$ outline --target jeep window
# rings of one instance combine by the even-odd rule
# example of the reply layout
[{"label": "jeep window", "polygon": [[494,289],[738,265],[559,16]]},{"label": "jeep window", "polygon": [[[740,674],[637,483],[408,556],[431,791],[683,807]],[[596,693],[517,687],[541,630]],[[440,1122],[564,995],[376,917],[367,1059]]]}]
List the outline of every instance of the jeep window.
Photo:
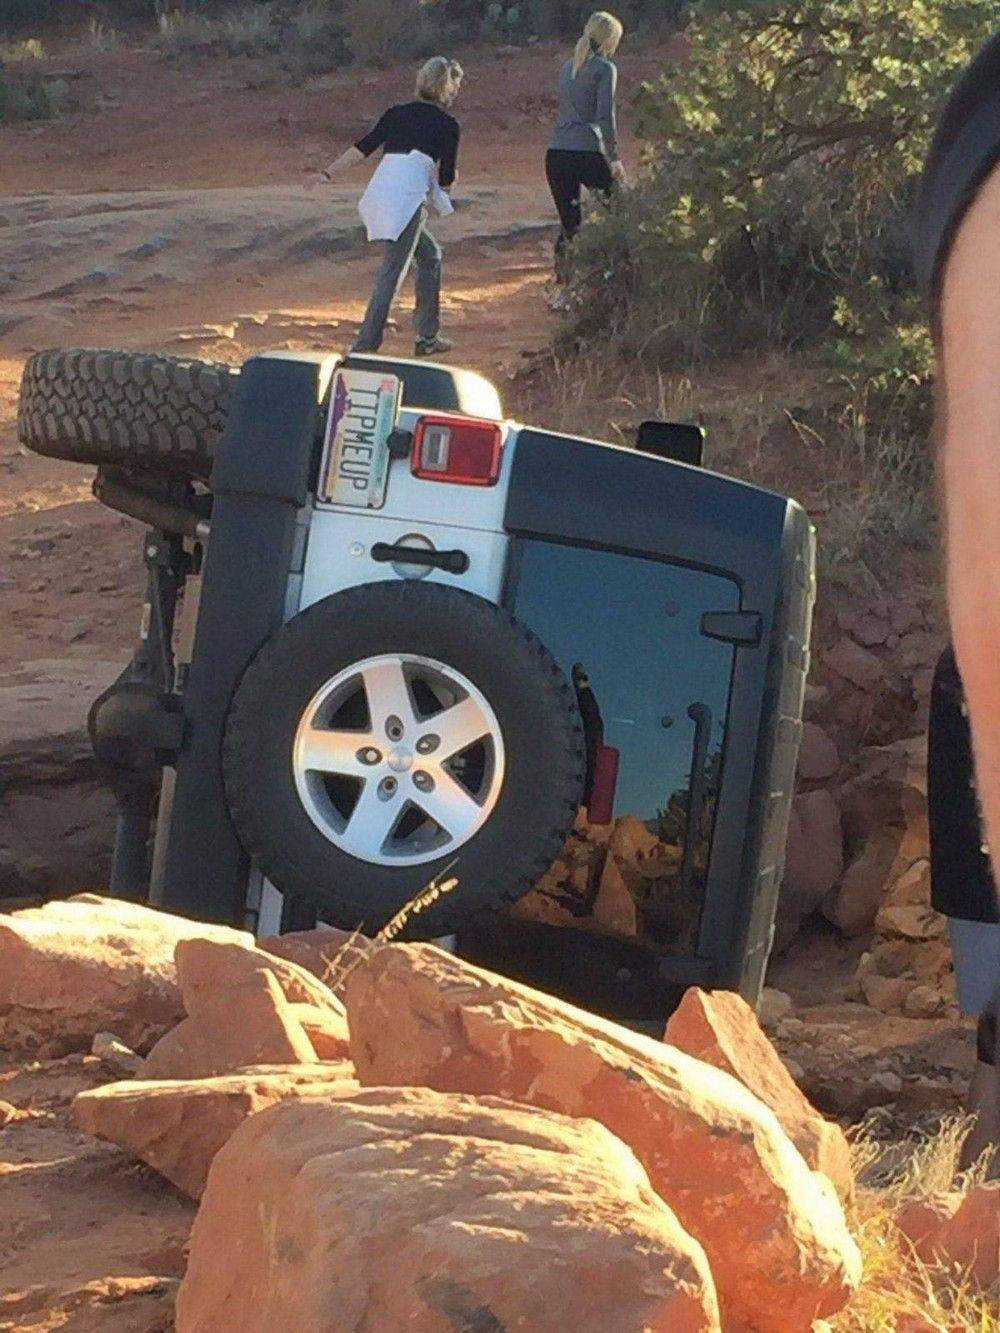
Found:
[{"label": "jeep window", "polygon": [[696,947],[724,753],[734,647],[705,636],[700,625],[704,614],[739,608],[739,586],[729,578],[678,565],[546,541],[521,541],[511,600],[513,613],[540,637],[569,676],[577,663],[584,666],[603,721],[605,743],[621,752],[614,817],[633,816],[645,827],[617,839],[626,853],[618,860],[639,907],[640,937],[664,952],[689,953]]}]

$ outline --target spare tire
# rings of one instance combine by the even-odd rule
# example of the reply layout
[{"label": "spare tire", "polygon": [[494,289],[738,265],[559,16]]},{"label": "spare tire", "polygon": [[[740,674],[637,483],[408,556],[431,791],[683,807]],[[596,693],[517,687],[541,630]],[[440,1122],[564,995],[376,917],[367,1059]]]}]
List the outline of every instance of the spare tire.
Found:
[{"label": "spare tire", "polygon": [[210,474],[214,447],[228,417],[239,371],[229,365],[146,353],[71,349],[39,351],[29,359],[22,375],[17,429],[21,443],[39,454],[84,463],[105,463],[136,470],[162,472],[205,480]]},{"label": "spare tire", "polygon": [[555,859],[571,828],[582,797],[585,761],[584,729],[573,687],[543,643],[504,609],[452,587],[401,580],[354,587],[321,600],[287,622],[257,653],[235,691],[226,726],[221,763],[230,813],[243,846],[278,890],[315,907],[324,921],[373,933],[412,903],[430,883],[454,876],[459,886],[414,916],[406,933],[434,937],[524,895]]}]

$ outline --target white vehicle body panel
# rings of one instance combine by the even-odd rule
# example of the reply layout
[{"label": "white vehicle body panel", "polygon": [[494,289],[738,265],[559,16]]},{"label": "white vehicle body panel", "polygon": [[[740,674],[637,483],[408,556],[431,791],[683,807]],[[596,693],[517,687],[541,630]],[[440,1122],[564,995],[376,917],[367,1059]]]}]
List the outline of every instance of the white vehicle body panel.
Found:
[{"label": "white vehicle body panel", "polygon": [[[506,424],[500,475],[494,486],[476,486],[425,480],[412,475],[409,458],[390,461],[385,502],[381,509],[366,509],[338,504],[316,504],[311,515],[300,586],[289,612],[301,611],[324,597],[354,586],[404,577],[420,577],[468,591],[497,604],[500,599],[510,542],[502,526],[518,429]],[[463,574],[376,561],[370,551],[376,543],[417,545],[438,550],[463,550],[469,558],[469,567]],[[400,414],[399,427],[411,431],[419,415],[405,411]]]}]

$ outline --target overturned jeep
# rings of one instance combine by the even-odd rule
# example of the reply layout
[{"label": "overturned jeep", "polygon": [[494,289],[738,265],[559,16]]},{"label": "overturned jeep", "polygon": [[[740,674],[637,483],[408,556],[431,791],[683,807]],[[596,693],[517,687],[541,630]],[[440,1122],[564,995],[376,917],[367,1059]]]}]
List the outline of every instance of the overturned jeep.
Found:
[{"label": "overturned jeep", "polygon": [[[698,427],[647,421],[629,449],[510,422],[492,385],[475,372],[370,356],[278,353],[232,367],[128,352],[41,351],[27,363],[20,396],[20,440],[38,453],[97,464],[96,497],[144,524],[147,591],[140,644],[130,665],[90,710],[91,738],[121,804],[111,890],[191,915],[271,932],[317,921],[374,933],[431,884],[458,881],[406,923],[412,936],[453,936],[465,955],[614,1012],[660,1012],[684,984],[733,988],[756,1000],[771,944],[801,720],[814,589],[814,540],[805,513],[790,499],[702,469]],[[634,912],[627,927],[590,916],[608,845],[631,848],[617,868]],[[508,909],[532,891],[558,910],[522,914]]]}]

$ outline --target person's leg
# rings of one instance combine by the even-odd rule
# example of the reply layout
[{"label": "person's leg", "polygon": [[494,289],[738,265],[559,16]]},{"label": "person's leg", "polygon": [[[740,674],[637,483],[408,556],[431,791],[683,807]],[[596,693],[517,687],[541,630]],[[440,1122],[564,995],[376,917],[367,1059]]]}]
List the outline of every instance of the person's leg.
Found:
[{"label": "person's leg", "polygon": [[395,241],[385,243],[385,253],[363,321],[351,350],[355,352],[374,352],[380,348],[389,314],[398,289],[408,270],[423,224],[425,214],[422,206]]},{"label": "person's leg", "polygon": [[425,222],[420,229],[416,241],[414,255],[416,270],[416,304],[414,314],[414,326],[417,339],[421,342],[431,342],[437,340],[440,329],[440,295],[442,260],[442,249],[428,229]]},{"label": "person's leg", "polygon": [[977,1027],[977,1062],[970,1086],[967,1108],[975,1120],[963,1145],[959,1166],[966,1169],[979,1162],[986,1153],[992,1153],[986,1169],[987,1179],[1000,1179],[1000,986],[991,1003],[980,1015]]},{"label": "person's leg", "polygon": [[563,253],[568,243],[580,228],[581,220],[579,158],[585,158],[587,154],[556,150],[549,150],[546,156],[546,175],[561,225],[560,235],[556,243],[557,260]]},{"label": "person's leg", "polygon": [[1000,1177],[1000,1076],[997,1017],[1000,1006],[1000,925],[949,918],[949,926],[960,1009],[966,1014],[978,1016],[976,1064],[966,1105],[974,1121],[963,1146],[959,1164],[963,1169],[974,1165],[990,1148],[995,1152],[987,1172],[992,1177]]},{"label": "person's leg", "polygon": [[581,163],[580,175],[582,183],[588,190],[607,196],[611,193],[614,187],[614,179],[611,173],[610,166],[603,154],[595,152],[580,155],[584,159]]}]

